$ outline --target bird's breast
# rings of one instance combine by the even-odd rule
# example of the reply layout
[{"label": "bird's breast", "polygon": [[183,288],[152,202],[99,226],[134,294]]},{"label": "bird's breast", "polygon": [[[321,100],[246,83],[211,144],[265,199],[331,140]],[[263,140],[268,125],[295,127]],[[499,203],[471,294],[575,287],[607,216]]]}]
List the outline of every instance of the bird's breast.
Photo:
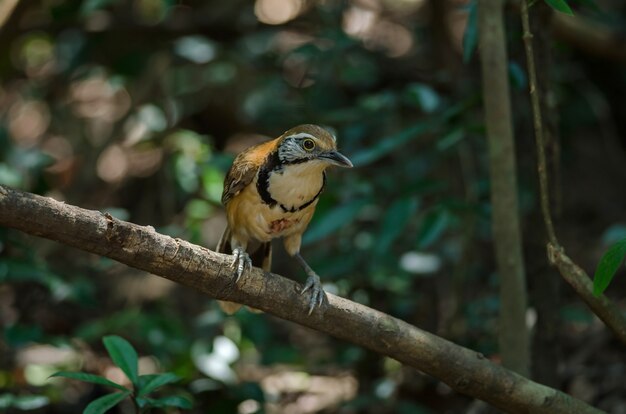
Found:
[{"label": "bird's breast", "polygon": [[270,205],[263,201],[256,186],[256,180],[230,201],[227,210],[229,225],[238,238],[242,240],[254,239],[263,242],[276,238],[304,232],[313,215],[317,202],[317,198],[304,208],[291,211],[289,209],[303,205],[316,196],[321,188],[322,183],[317,185],[317,191],[295,191],[286,184],[289,182],[278,177],[270,177],[268,187],[277,203]]},{"label": "bird's breast", "polygon": [[322,166],[314,165],[308,165],[308,162],[303,164],[290,165],[269,174],[267,182],[267,190],[271,197],[279,204],[290,210],[296,209],[306,203],[314,199],[318,196],[324,185],[324,170]]}]

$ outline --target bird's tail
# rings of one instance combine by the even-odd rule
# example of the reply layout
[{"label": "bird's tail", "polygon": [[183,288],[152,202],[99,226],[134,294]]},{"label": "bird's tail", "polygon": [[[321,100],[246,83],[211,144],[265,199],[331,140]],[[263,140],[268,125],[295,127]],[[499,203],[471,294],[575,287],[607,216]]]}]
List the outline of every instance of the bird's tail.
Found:
[{"label": "bird's tail", "polygon": [[[271,259],[272,251],[271,242],[266,242],[252,247],[257,247],[252,251],[248,251],[253,266],[259,267],[268,272],[271,270]],[[222,235],[215,250],[219,253],[232,254],[233,252],[231,241],[232,232],[228,225]],[[221,309],[228,314],[233,314],[240,309],[242,305],[237,303],[226,301],[217,301]],[[256,311],[254,309],[250,308],[252,311]]]}]

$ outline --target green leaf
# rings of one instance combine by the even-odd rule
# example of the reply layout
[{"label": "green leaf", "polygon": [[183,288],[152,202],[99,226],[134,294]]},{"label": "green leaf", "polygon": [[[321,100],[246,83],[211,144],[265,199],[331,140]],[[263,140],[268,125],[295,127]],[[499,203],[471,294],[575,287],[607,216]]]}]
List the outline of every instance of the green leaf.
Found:
[{"label": "green leaf", "polygon": [[609,248],[609,250],[604,254],[599,263],[595,272],[593,284],[593,292],[596,297],[603,293],[610,283],[622,262],[623,262],[626,255],[626,238],[619,241]]},{"label": "green leaf", "polygon": [[118,2],[120,0],[84,0],[81,6],[80,11],[83,16],[87,16],[96,11],[104,8],[111,4]]},{"label": "green leaf", "polygon": [[138,356],[135,350],[129,342],[118,336],[113,335],[103,337],[103,342],[112,360],[127,376],[131,382],[135,385],[138,383]]},{"label": "green leaf", "polygon": [[515,62],[511,61],[508,65],[508,71],[511,82],[514,87],[519,90],[525,90],[527,87],[527,81],[526,74],[524,70],[520,65]]},{"label": "green leaf", "polygon": [[184,409],[191,409],[192,405],[191,401],[183,397],[179,396],[169,396],[161,398],[157,399],[143,398],[141,399],[145,401],[145,406],[158,408],[171,407],[176,407]]},{"label": "green leaf", "polygon": [[130,395],[130,390],[125,392],[120,392],[106,395],[95,400],[88,404],[82,414],[102,414],[106,412],[113,407]]},{"label": "green leaf", "polygon": [[358,213],[366,203],[366,200],[359,199],[330,210],[328,213],[315,220],[309,231],[306,232],[303,239],[305,243],[311,243],[319,240],[333,233],[336,229],[344,227],[355,219]]},{"label": "green leaf", "polygon": [[468,7],[468,18],[466,28],[464,33],[463,42],[463,62],[468,63],[469,62],[473,53],[476,48],[478,41],[477,4],[479,2],[476,0],[472,0]]},{"label": "green leaf", "polygon": [[391,206],[387,209],[383,218],[377,244],[377,251],[381,253],[386,253],[389,247],[397,237],[405,231],[405,226],[411,218],[418,206],[418,202],[416,198],[410,197],[412,198],[402,198],[394,201]]},{"label": "green leaf", "polygon": [[415,125],[405,129],[396,134],[386,137],[382,137],[377,143],[370,147],[354,154],[350,157],[353,163],[357,167],[362,167],[374,162],[387,155],[408,142],[432,130],[435,124],[433,121],[427,121]]},{"label": "green leaf", "polygon": [[549,6],[558,11],[572,16],[574,15],[566,0],[545,0],[545,1]]},{"label": "green leaf", "polygon": [[437,151],[443,152],[453,147],[466,137],[465,131],[461,128],[455,128],[448,133],[443,136],[437,141],[436,146]]},{"label": "green leaf", "polygon": [[462,102],[447,109],[442,113],[436,116],[431,117],[426,121],[422,121],[406,128],[395,134],[385,137],[381,137],[377,143],[361,151],[351,155],[350,158],[355,167],[362,167],[374,162],[387,155],[403,147],[410,141],[427,133],[432,133],[441,125],[451,118],[457,115],[466,109],[472,101],[468,100],[467,102]]},{"label": "green leaf", "polygon": [[137,394],[138,398],[148,394],[162,386],[171,383],[175,382],[180,380],[180,377],[172,373],[163,373],[165,374],[149,375],[141,375],[139,378],[139,390]]},{"label": "green leaf", "polygon": [[418,249],[425,249],[438,240],[439,238],[447,228],[450,221],[450,215],[448,211],[444,209],[435,209],[427,214],[424,220],[418,235]]},{"label": "green leaf", "polygon": [[5,342],[11,347],[15,347],[16,348],[30,342],[39,342],[43,336],[43,332],[40,326],[30,325],[14,324],[16,325],[6,326],[3,333]]},{"label": "green leaf", "polygon": [[79,372],[68,372],[62,371],[54,374],[49,377],[61,377],[79,380],[82,381],[111,387],[116,388],[123,391],[129,391],[126,387],[111,381],[103,377],[97,375]]}]

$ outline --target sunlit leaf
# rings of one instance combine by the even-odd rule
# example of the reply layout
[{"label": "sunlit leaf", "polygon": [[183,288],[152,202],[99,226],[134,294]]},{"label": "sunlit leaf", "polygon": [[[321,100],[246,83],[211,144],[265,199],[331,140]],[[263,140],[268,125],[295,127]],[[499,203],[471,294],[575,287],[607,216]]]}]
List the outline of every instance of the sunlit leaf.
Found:
[{"label": "sunlit leaf", "polygon": [[113,407],[130,395],[130,390],[125,392],[120,392],[106,395],[95,400],[88,404],[82,414],[102,414],[106,412]]},{"label": "sunlit leaf", "polygon": [[29,410],[33,410],[49,405],[50,401],[48,397],[41,395],[27,395],[23,396],[18,396],[14,398],[12,405],[17,409],[26,411]]},{"label": "sunlit leaf", "polygon": [[112,360],[127,376],[133,384],[137,384],[138,380],[138,356],[135,350],[129,342],[118,336],[113,335],[103,337],[103,342]]},{"label": "sunlit leaf", "polygon": [[205,200],[201,199],[192,199],[186,204],[185,210],[189,218],[197,220],[205,220],[210,216],[214,209],[212,205]]},{"label": "sunlit leaf", "polygon": [[21,187],[23,182],[23,178],[21,174],[15,169],[4,163],[0,162],[0,184],[2,184],[17,188]]},{"label": "sunlit leaf", "polygon": [[315,221],[304,235],[303,240],[305,243],[309,243],[317,241],[331,234],[338,229],[344,227],[355,219],[358,213],[366,203],[366,200],[358,199],[333,209]]},{"label": "sunlit leaf", "polygon": [[464,33],[463,40],[463,60],[465,63],[469,62],[476,48],[478,41],[477,6],[478,0],[472,0],[468,7],[468,14],[467,25]]},{"label": "sunlit leaf", "polygon": [[614,277],[616,272],[626,256],[626,239],[622,239],[609,248],[600,260],[594,275],[593,292],[597,296],[603,293]]},{"label": "sunlit leaf", "polygon": [[[549,6],[558,11],[573,16],[574,14],[567,2],[566,0],[545,0],[545,1]],[[522,0],[525,1],[527,0]]]},{"label": "sunlit leaf", "polygon": [[152,104],[148,104],[142,106],[138,111],[138,118],[146,127],[152,131],[157,131],[157,132],[165,130],[168,125],[167,120],[165,114],[161,108],[156,105]]},{"label": "sunlit leaf", "polygon": [[72,372],[60,371],[50,376],[52,377],[60,377],[73,379],[96,384],[113,387],[123,391],[129,391],[126,387],[111,381],[103,377],[96,375],[87,373],[77,372]]},{"label": "sunlit leaf", "polygon": [[204,193],[207,199],[215,203],[220,203],[223,189],[224,175],[221,171],[216,168],[212,167],[205,167],[202,172],[201,176]]},{"label": "sunlit leaf", "polygon": [[180,377],[172,373],[163,373],[165,374],[147,375],[143,375],[139,377],[140,386],[137,395],[140,397],[148,394],[163,386],[180,380]]},{"label": "sunlit leaf", "polygon": [[198,64],[204,64],[210,62],[215,56],[217,52],[215,44],[204,36],[186,36],[178,39],[174,44],[174,50],[176,54]]},{"label": "sunlit leaf", "polygon": [[15,397],[14,395],[7,393],[3,393],[5,394],[0,394],[0,408],[5,409],[10,408]]}]

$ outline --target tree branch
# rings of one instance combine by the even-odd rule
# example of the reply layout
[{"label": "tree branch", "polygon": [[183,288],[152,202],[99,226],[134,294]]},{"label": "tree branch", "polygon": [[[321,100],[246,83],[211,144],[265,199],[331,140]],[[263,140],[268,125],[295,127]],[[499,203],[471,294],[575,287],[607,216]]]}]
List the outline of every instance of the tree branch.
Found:
[{"label": "tree branch", "polygon": [[547,164],[545,152],[545,140],[543,134],[544,131],[539,93],[540,93],[537,78],[532,41],[532,35],[530,27],[528,8],[527,0],[522,0],[521,13],[523,29],[523,37],[527,61],[529,79],[534,131],[535,133],[538,158],[538,172],[540,188],[540,198],[542,214],[549,242],[555,245],[559,245],[555,233],[550,208],[550,200],[548,187]]},{"label": "tree branch", "polygon": [[562,248],[549,243],[547,247],[548,251],[548,259],[551,264],[557,267],[562,276],[574,289],[592,311],[595,314],[603,321],[622,343],[626,344],[626,319],[620,309],[610,300],[603,294],[596,297],[593,293],[593,283],[588,274],[568,257]]},{"label": "tree branch", "polygon": [[196,290],[212,298],[234,301],[262,310],[268,313],[320,331],[390,357],[440,379],[458,392],[481,399],[503,410],[513,413],[602,413],[596,409],[559,391],[533,382],[490,361],[481,354],[450,342],[376,310],[330,294],[328,309],[307,316],[307,298],[299,294],[299,285],[292,280],[254,268],[234,287],[230,267],[230,256],[219,254],[199,246],[158,233],[150,226],[145,227],[122,221],[97,211],[87,210],[48,198],[0,186],[0,225],[14,228],[30,234],[51,239],[82,250],[111,258],[125,264],[158,275]]},{"label": "tree branch", "polygon": [[589,276],[566,255],[557,238],[552,221],[550,206],[549,187],[545,149],[544,132],[536,70],[534,60],[534,55],[527,0],[521,0],[521,13],[523,33],[529,78],[530,93],[537,150],[538,175],[539,179],[541,207],[549,242],[547,247],[550,263],[556,266],[564,279],[571,285],[579,296],[587,305],[624,344],[626,344],[626,319],[619,309],[604,295],[594,296],[593,291],[593,285]]},{"label": "tree branch", "polygon": [[588,54],[616,61],[618,63],[626,63],[626,33],[622,30],[616,30],[581,17],[569,16],[562,13],[555,13],[554,18],[554,24],[555,34],[558,38]]}]

